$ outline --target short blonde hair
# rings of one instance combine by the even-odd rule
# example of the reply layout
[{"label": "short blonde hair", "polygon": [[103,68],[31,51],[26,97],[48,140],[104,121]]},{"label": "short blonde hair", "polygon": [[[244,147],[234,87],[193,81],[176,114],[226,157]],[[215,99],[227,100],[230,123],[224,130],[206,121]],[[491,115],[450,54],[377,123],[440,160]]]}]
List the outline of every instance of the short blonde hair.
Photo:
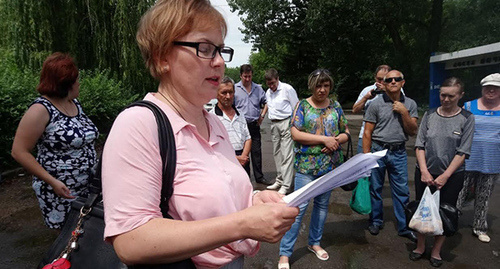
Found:
[{"label": "short blonde hair", "polygon": [[227,24],[222,14],[213,7],[208,0],[158,0],[142,17],[139,26],[136,38],[147,68],[149,68],[151,75],[158,79],[164,71],[162,66],[159,64],[161,59],[166,55],[173,45],[173,41],[185,35],[194,30],[204,31],[219,26],[224,38],[227,33]]}]

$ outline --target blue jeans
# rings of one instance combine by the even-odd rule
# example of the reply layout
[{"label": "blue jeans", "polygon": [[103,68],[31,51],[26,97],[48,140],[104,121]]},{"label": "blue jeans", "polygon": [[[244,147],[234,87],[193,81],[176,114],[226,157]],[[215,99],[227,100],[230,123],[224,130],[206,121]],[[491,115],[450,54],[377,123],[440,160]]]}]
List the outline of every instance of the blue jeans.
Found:
[{"label": "blue jeans", "polygon": [[[383,224],[383,209],[382,190],[385,179],[385,171],[387,170],[389,176],[394,212],[397,222],[397,228],[399,236],[409,233],[406,223],[404,208],[409,202],[408,174],[407,163],[407,156],[405,149],[393,151],[387,151],[387,155],[377,161],[379,167],[371,169],[370,188],[372,211],[370,214],[370,224],[373,225],[379,226]],[[375,143],[372,143],[372,152],[383,150],[381,146]]]},{"label": "blue jeans", "polygon": [[357,153],[363,153],[362,142],[362,138],[358,138],[357,151]]},{"label": "blue jeans", "polygon": [[[313,210],[311,215],[311,219],[309,227],[309,235],[308,244],[312,246],[314,245],[318,245],[322,237],[323,230],[327,215],[330,195],[331,195],[331,190],[325,193],[315,197]],[[285,234],[280,243],[280,256],[285,256],[290,257],[293,251],[294,246],[298,236],[302,219],[309,203],[309,201],[299,206],[300,211],[289,231]],[[299,189],[305,185],[319,177],[320,176],[315,176],[306,174],[296,173],[295,178],[295,190]]]}]

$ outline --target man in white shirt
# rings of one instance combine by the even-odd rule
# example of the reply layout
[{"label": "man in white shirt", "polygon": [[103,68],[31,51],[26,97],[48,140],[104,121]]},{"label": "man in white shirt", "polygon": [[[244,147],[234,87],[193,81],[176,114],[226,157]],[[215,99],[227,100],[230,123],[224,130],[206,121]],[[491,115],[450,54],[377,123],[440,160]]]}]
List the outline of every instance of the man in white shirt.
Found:
[{"label": "man in white shirt", "polygon": [[293,142],[290,129],[290,119],[295,108],[299,100],[298,99],[296,92],[292,86],[288,84],[279,81],[278,73],[276,69],[268,69],[265,74],[266,83],[269,88],[266,92],[266,97],[269,114],[268,117],[271,121],[271,133],[273,145],[273,153],[277,170],[277,175],[275,183],[267,188],[273,190],[279,190],[278,193],[285,194],[291,189],[294,173],[293,163],[294,159],[293,148]]},{"label": "man in white shirt", "polygon": [[233,104],[235,91],[234,86],[234,81],[228,77],[224,77],[221,82],[218,89],[217,98],[218,102],[214,108],[210,112],[218,116],[228,133],[230,141],[235,151],[236,157],[247,173],[250,177],[249,155],[251,147],[251,138],[244,115],[237,110]]}]

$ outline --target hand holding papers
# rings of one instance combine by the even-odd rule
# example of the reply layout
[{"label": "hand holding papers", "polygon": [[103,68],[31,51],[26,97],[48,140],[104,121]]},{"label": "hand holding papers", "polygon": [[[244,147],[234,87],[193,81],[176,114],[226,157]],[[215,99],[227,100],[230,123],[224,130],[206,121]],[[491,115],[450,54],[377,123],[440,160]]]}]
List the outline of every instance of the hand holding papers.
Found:
[{"label": "hand holding papers", "polygon": [[312,198],[335,188],[355,181],[362,177],[369,176],[372,168],[378,167],[377,160],[385,156],[387,151],[388,150],[384,150],[373,153],[357,154],[346,162],[330,172],[311,182],[300,189],[284,197],[283,199],[287,204],[289,206],[298,206]]}]

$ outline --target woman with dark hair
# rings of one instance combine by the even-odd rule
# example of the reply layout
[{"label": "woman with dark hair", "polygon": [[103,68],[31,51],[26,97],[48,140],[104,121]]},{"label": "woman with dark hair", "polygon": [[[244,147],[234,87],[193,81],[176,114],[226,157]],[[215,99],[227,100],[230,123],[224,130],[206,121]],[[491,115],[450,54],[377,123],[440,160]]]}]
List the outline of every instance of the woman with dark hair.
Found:
[{"label": "woman with dark hair", "polygon": [[[463,84],[458,78],[452,77],[443,82],[440,89],[440,96],[441,106],[436,109],[431,109],[424,114],[419,129],[415,145],[416,150],[417,164],[415,171],[415,182],[416,200],[421,200],[426,187],[430,186],[432,192],[440,189],[440,202],[456,206],[459,193],[463,186],[465,170],[464,160],[470,155],[474,126],[474,116],[469,112],[459,107],[458,102],[464,96]],[[443,234],[434,237],[434,245],[430,256],[430,264],[436,268],[443,264],[440,254],[445,238]],[[421,259],[425,250],[425,244],[426,238],[424,234],[417,233],[417,248],[410,253],[409,258],[414,261]]]},{"label": "woman with dark hair", "polygon": [[[46,225],[50,228],[57,229],[62,228],[70,208],[70,202],[78,196],[86,196],[88,192],[88,180],[91,170],[96,162],[96,154],[93,143],[98,136],[98,129],[84,113],[80,104],[76,99],[79,94],[79,71],[72,58],[66,54],[57,52],[47,57],[43,65],[37,91],[42,95],[34,100],[21,120],[17,129],[12,148],[12,157],[33,175],[33,188],[38,199]],[[36,159],[31,152],[36,145],[37,153]]]},{"label": "woman with dark hair", "polygon": [[202,105],[215,98],[223,76],[226,62],[231,61],[234,51],[224,44],[227,26],[223,16],[206,0],[158,0],[141,19],[136,37],[147,66],[153,76],[159,80],[157,91],[147,94],[144,99],[156,104],[168,117],[173,129],[177,156],[172,195],[169,200],[169,214],[173,219],[163,218],[160,208],[162,177],[162,159],[159,152],[157,123],[153,115],[147,108],[133,107],[125,110],[116,118],[105,145],[103,154],[102,179],[105,216],[105,238],[112,243],[119,257],[127,264],[163,264],[189,259],[199,268],[243,268],[244,256],[255,255],[259,248],[258,241],[275,242],[288,230],[298,212],[298,208],[286,206],[277,192],[265,191],[254,193],[248,176],[237,159],[226,130],[216,115],[207,113]]},{"label": "woman with dark hair", "polygon": [[[296,107],[291,120],[291,133],[294,141],[295,163],[294,167],[296,171],[294,188],[297,190],[336,168],[343,163],[344,158],[340,145],[347,142],[349,138],[349,132],[345,116],[339,103],[329,98],[329,94],[333,86],[333,80],[327,70],[319,69],[309,74],[308,86],[312,93],[310,97],[300,101]],[[314,198],[314,202],[309,231],[308,250],[312,252],[321,260],[327,260],[330,255],[320,246],[324,225],[326,220],[331,190]],[[309,202],[299,205],[300,212],[291,228],[282,239],[280,245],[280,256],[278,269],[289,269],[289,260],[299,233],[302,219]]]}]

